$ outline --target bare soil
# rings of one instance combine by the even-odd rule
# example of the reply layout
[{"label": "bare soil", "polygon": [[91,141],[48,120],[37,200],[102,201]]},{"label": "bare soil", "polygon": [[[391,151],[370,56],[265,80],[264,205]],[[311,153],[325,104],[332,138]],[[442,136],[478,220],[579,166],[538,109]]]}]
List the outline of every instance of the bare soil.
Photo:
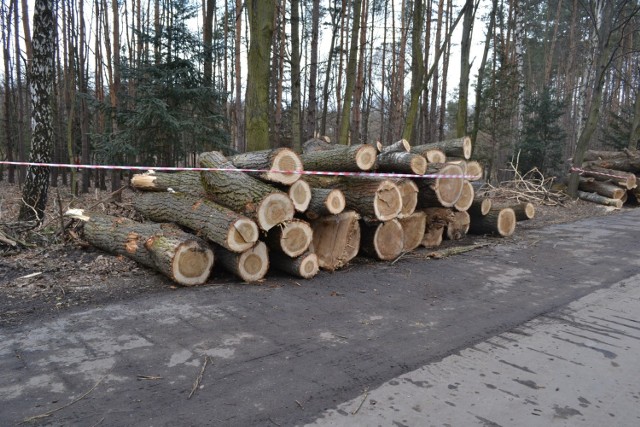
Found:
[{"label": "bare soil", "polygon": [[[136,194],[129,188],[121,192],[121,200],[115,201],[109,198],[110,192],[96,190],[78,197],[72,197],[67,187],[50,188],[48,206],[44,223],[40,228],[20,237],[35,243],[30,247],[17,250],[0,242],[0,326],[20,324],[34,318],[50,316],[58,312],[79,307],[95,306],[155,293],[178,292],[188,292],[189,288],[181,288],[163,276],[145,268],[126,258],[114,256],[94,248],[81,240],[81,225],[66,219],[62,222],[59,213],[71,208],[85,208],[116,215],[136,217],[129,203]],[[491,238],[491,242],[506,244],[523,239],[528,231],[554,224],[574,221],[584,218],[609,214],[613,210],[583,201],[570,201],[561,206],[536,205],[536,217],[530,221],[519,222],[514,235],[506,239]],[[10,184],[6,180],[0,181],[0,226],[8,226],[17,219],[21,191],[18,186]],[[241,287],[241,283],[227,273],[217,268],[206,286]],[[297,279],[271,272],[261,286],[280,286],[284,283],[295,283]],[[481,236],[468,236],[462,240],[445,243],[444,247],[472,245],[477,242],[489,240]],[[377,265],[370,260],[356,259],[353,268],[362,268],[362,264]],[[433,250],[419,249],[417,253],[427,254]],[[61,233],[63,222],[67,228]]]}]

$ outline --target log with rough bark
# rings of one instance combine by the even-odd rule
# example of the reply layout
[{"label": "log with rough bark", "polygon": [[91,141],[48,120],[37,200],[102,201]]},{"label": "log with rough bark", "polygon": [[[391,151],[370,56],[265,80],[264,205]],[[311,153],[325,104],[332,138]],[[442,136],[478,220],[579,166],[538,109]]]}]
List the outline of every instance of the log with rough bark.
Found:
[{"label": "log with rough bark", "polygon": [[311,252],[307,252],[295,258],[290,258],[283,254],[275,252],[270,253],[270,259],[272,266],[280,270],[295,276],[307,279],[314,277],[319,272],[319,265],[317,255]]},{"label": "log with rough bark", "polygon": [[515,215],[516,221],[521,221],[533,219],[535,215],[535,208],[533,204],[528,202],[523,202],[525,203],[521,203],[509,206],[514,211]]},{"label": "log with rough bark", "polygon": [[447,161],[447,157],[445,153],[440,149],[436,148],[429,144],[425,144],[423,145],[418,145],[410,147],[410,152],[414,154],[420,155],[426,159],[428,163],[444,163]]},{"label": "log with rough bark", "polygon": [[306,154],[306,153],[310,153],[320,151],[324,151],[331,150],[337,147],[337,144],[332,144],[327,136],[320,138],[313,138],[306,141],[302,144],[302,152]]},{"label": "log with rough bark", "polygon": [[312,188],[336,188],[342,191],[346,200],[346,209],[355,210],[364,216],[381,221],[386,221],[396,218],[402,209],[402,198],[399,190],[396,184],[389,180],[383,180],[372,178],[350,177],[341,177],[326,179],[320,176],[308,176],[306,179]]},{"label": "log with rough bark", "polygon": [[426,172],[427,166],[427,160],[422,156],[406,152],[392,152],[382,152],[377,157],[377,169],[382,172],[392,172],[422,175]]},{"label": "log with rough bark", "polygon": [[311,200],[305,214],[310,219],[316,219],[323,216],[339,214],[346,208],[346,201],[343,193],[340,189],[318,188],[313,188],[311,191]]},{"label": "log with rough bark", "polygon": [[490,210],[492,206],[492,201],[488,198],[481,197],[473,199],[473,202],[467,211],[471,216],[483,216],[487,214]]},{"label": "log with rough bark", "polygon": [[596,167],[626,172],[636,173],[640,171],[640,157],[626,157],[622,158],[618,158],[603,160],[596,160],[585,162],[583,162],[583,167]]},{"label": "log with rough bark", "polygon": [[264,242],[259,241],[255,246],[241,253],[236,253],[228,251],[223,248],[219,248],[216,252],[218,263],[224,267],[228,271],[232,273],[244,281],[249,283],[258,281],[264,278],[269,268],[269,259],[267,247]]},{"label": "log with rough bark", "polygon": [[399,218],[403,218],[407,217],[411,215],[415,212],[417,206],[418,200],[418,194],[419,190],[417,184],[413,180],[409,179],[404,179],[395,182],[400,192],[401,196],[402,204],[402,208],[398,216]]},{"label": "log with rough bark", "polygon": [[301,179],[291,185],[288,189],[288,194],[294,205],[295,210],[302,213],[306,211],[311,201],[312,195],[311,188],[307,182]]},{"label": "log with rough bark", "polygon": [[[242,172],[228,171],[206,171],[201,174],[203,186],[206,192],[214,201],[254,220],[262,230],[267,231],[277,224],[291,220],[295,211],[294,205],[288,195],[265,183]],[[236,169],[220,152],[208,152],[200,155],[200,166],[208,168],[215,168]]]},{"label": "log with rough bark", "polygon": [[139,223],[129,219],[116,217],[95,213],[86,213],[80,209],[74,209],[67,212],[66,216],[84,221],[84,238],[94,246],[111,253],[128,257],[145,266],[160,272],[177,283],[187,286],[203,284],[207,281],[214,263],[214,253],[207,243],[193,235],[184,232],[173,224]]},{"label": "log with rough bark", "polygon": [[398,220],[392,220],[383,222],[376,222],[362,221],[361,226],[361,251],[368,256],[385,261],[393,260],[399,256],[403,250],[403,228]]},{"label": "log with rough bark", "polygon": [[148,219],[157,222],[173,222],[193,230],[199,235],[233,252],[242,252],[252,247],[257,241],[259,237],[259,230],[254,221],[214,202],[187,194],[177,193],[146,193],[134,198],[133,203],[134,208]]},{"label": "log with rough bark", "polygon": [[594,178],[580,177],[579,185],[579,189],[586,192],[590,192],[597,193],[605,197],[615,199],[621,199],[626,192],[626,190],[614,184],[608,182],[595,180]]},{"label": "log with rough bark", "polygon": [[[603,160],[621,159],[629,157],[629,153],[624,151],[607,151],[591,150],[587,150],[584,155],[583,162]],[[630,152],[632,156],[638,154],[634,152]]]},{"label": "log with rough bark", "polygon": [[605,197],[600,195],[596,193],[587,192],[583,191],[578,191],[577,194],[580,199],[607,206],[611,206],[620,209],[623,205],[623,201],[620,199],[614,199]]},{"label": "log with rough bark", "polygon": [[472,217],[469,232],[473,234],[496,234],[503,237],[510,236],[515,231],[516,221],[514,210],[510,208],[493,208],[484,216],[476,217]]},{"label": "log with rough bark", "polygon": [[409,152],[411,147],[409,142],[405,138],[398,141],[387,146],[384,146],[380,141],[376,142],[376,147],[380,153],[393,152]]},{"label": "log with rough bark", "polygon": [[461,195],[464,182],[463,173],[459,166],[451,164],[430,164],[427,171],[427,175],[436,174],[437,178],[421,178],[415,180],[419,188],[418,203],[418,207],[429,207],[436,206],[451,207],[457,202]]},{"label": "log with rough bark", "polygon": [[359,144],[361,145],[343,146],[341,145],[329,150],[321,151],[316,151],[302,154],[301,157],[303,164],[305,170],[314,171],[368,171],[374,168],[376,162],[377,150],[373,145],[367,144]]},{"label": "log with rough bark", "polygon": [[359,216],[355,211],[345,211],[340,214],[322,217],[312,222],[313,234],[313,242],[310,251],[317,255],[320,268],[333,271],[344,266],[352,260],[358,253],[360,249],[360,241],[361,235],[360,231]]},{"label": "log with rough bark", "polygon": [[467,136],[465,137],[442,141],[430,143],[412,147],[411,152],[418,152],[418,154],[429,149],[438,149],[445,153],[447,157],[459,157],[467,160],[470,159],[472,152],[472,145],[471,138]]},{"label": "log with rough bark", "polygon": [[197,172],[188,171],[172,173],[156,172],[151,171],[146,173],[133,175],[130,182],[131,186],[139,190],[145,191],[166,192],[176,192],[192,194],[198,196],[204,196],[205,192],[201,182],[201,174]]},{"label": "log with rough bark", "polygon": [[[278,149],[247,152],[230,157],[229,160],[234,166],[240,169],[270,170],[266,172],[248,173],[250,175],[265,181],[287,185],[290,185],[300,179],[300,173],[303,169],[302,162],[299,156],[294,152],[287,148],[278,148]],[[289,171],[292,173],[283,173]]]},{"label": "log with rough bark", "polygon": [[586,167],[581,175],[585,177],[592,177],[599,181],[610,181],[626,189],[632,189],[637,187],[637,179],[635,174],[631,173],[592,166]]},{"label": "log with rough bark", "polygon": [[313,238],[313,232],[310,225],[306,222],[298,219],[294,219],[285,223],[272,228],[267,234],[265,241],[270,249],[274,251],[280,252],[292,258],[299,256],[309,248]]},{"label": "log with rough bark", "polygon": [[457,202],[453,205],[456,210],[461,211],[467,211],[471,206],[473,204],[475,192],[473,187],[468,180],[464,180],[464,181],[460,197]]},{"label": "log with rough bark", "polygon": [[414,250],[422,243],[425,234],[426,226],[426,213],[422,211],[417,211],[410,216],[398,219],[403,229],[403,245],[402,252],[408,252]]}]

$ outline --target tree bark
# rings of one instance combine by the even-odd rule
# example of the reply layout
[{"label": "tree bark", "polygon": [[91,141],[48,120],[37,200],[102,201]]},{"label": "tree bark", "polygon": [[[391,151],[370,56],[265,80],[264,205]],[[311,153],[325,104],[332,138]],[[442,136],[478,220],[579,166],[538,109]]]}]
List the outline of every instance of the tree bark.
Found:
[{"label": "tree bark", "polygon": [[301,117],[301,84],[300,61],[300,47],[299,24],[300,18],[299,14],[300,4],[299,0],[291,0],[291,32],[290,36],[291,40],[291,107],[292,145],[293,149],[300,153],[302,140],[301,135],[302,122]]},{"label": "tree bark", "polygon": [[301,159],[295,152],[287,148],[279,148],[271,150],[254,151],[233,156],[227,159],[236,167],[240,169],[248,169],[271,170],[267,172],[250,172],[247,174],[265,181],[287,185],[291,185],[302,176],[298,173],[283,173],[279,171],[301,172],[303,168]]},{"label": "tree bark", "polygon": [[366,171],[370,170],[375,166],[377,151],[374,146],[367,144],[344,146],[337,146],[330,150],[320,151],[305,153],[300,156],[305,170],[316,171]]},{"label": "tree bark", "polygon": [[[225,171],[207,171],[202,173],[202,183],[206,192],[215,201],[256,221],[261,230],[267,231],[276,225],[293,219],[295,209],[288,195],[264,183],[241,172]],[[233,165],[219,152],[208,152],[200,155],[200,166],[208,168],[215,168],[234,169]]]},{"label": "tree bark", "polygon": [[295,276],[306,279],[312,279],[319,271],[319,264],[317,255],[311,252],[307,252],[295,258],[291,258],[276,252],[272,252],[270,256],[271,264],[276,268],[282,271]]},{"label": "tree bark", "polygon": [[421,154],[428,150],[433,149],[440,150],[446,154],[446,156],[457,157],[467,160],[471,157],[472,147],[471,138],[467,136],[465,137],[430,143],[411,147],[411,153]]},{"label": "tree bark", "polygon": [[184,171],[186,172],[168,173],[158,172],[139,174],[134,174],[129,184],[134,188],[143,191],[170,192],[176,192],[190,194],[195,196],[202,197],[206,194],[202,185],[201,178],[201,174],[198,172]]},{"label": "tree bark", "polygon": [[627,189],[634,189],[637,185],[637,178],[635,174],[621,171],[591,166],[582,171],[582,177],[592,177],[599,181],[610,181],[618,185]]},{"label": "tree bark", "polygon": [[395,152],[409,152],[411,148],[410,142],[405,139],[401,139],[396,142],[386,146],[379,141],[375,144],[377,148],[380,153]]},{"label": "tree bark", "polygon": [[492,204],[491,199],[487,198],[475,198],[472,204],[467,211],[471,216],[483,216],[487,214],[491,210]]},{"label": "tree bark", "polygon": [[346,265],[358,254],[360,247],[361,234],[359,220],[359,215],[353,211],[345,211],[340,214],[322,217],[312,222],[313,234],[313,240],[311,251],[317,255],[320,268],[333,271]]},{"label": "tree bark", "polygon": [[493,208],[484,216],[478,217],[476,216],[472,217],[469,232],[475,234],[495,234],[503,237],[507,237],[514,233],[516,223],[515,212],[509,208],[499,209]]},{"label": "tree bark", "polygon": [[312,0],[312,11],[311,50],[309,65],[309,90],[305,130],[303,137],[307,139],[313,138],[315,135],[317,116],[317,94],[318,50],[320,11],[320,0]]},{"label": "tree bark", "polygon": [[620,199],[614,199],[605,197],[595,193],[580,191],[578,191],[577,194],[580,199],[607,206],[611,206],[620,209],[623,205],[623,201]]},{"label": "tree bark", "polygon": [[340,189],[318,188],[313,188],[311,191],[311,199],[305,214],[309,219],[314,220],[324,216],[335,215],[340,214],[346,208],[346,201],[343,193]]},{"label": "tree bark", "polygon": [[525,202],[509,206],[509,208],[513,209],[515,215],[516,221],[521,221],[533,219],[535,215],[535,206],[531,203]]},{"label": "tree bark", "polygon": [[186,194],[174,193],[146,193],[135,198],[133,202],[134,208],[145,217],[156,222],[173,222],[189,229],[232,252],[242,252],[252,247],[257,241],[259,237],[259,231],[255,222],[224,207],[214,202]]},{"label": "tree bark", "polygon": [[427,161],[423,156],[416,154],[405,152],[382,152],[377,157],[377,167],[379,171],[386,172],[406,173],[409,174],[422,175],[426,172],[427,166]]},{"label": "tree bark", "polygon": [[597,193],[605,197],[615,199],[621,199],[626,194],[626,190],[614,184],[608,182],[602,181],[598,181],[592,178],[580,177],[579,189],[586,192],[592,192]]},{"label": "tree bark", "polygon": [[356,71],[358,56],[358,35],[360,28],[360,21],[362,6],[362,0],[353,0],[353,19],[350,49],[346,72],[347,74],[347,79],[342,109],[338,143],[342,145],[350,145],[350,122],[352,102],[353,95],[356,77]]}]

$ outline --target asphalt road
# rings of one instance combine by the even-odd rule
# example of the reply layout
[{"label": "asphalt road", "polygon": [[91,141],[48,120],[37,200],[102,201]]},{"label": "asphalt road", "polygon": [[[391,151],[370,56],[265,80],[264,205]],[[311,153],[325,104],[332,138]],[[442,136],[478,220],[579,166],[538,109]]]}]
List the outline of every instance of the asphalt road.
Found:
[{"label": "asphalt road", "polygon": [[[628,360],[637,345],[639,314],[623,302],[637,301],[640,288],[638,246],[640,208],[618,214],[549,227],[528,233],[524,240],[496,245],[437,261],[408,257],[394,264],[361,264],[333,274],[324,273],[297,286],[293,280],[270,280],[261,286],[209,286],[196,289],[179,289],[116,304],[62,313],[58,316],[0,330],[0,425],[13,425],[36,415],[35,425],[183,426],[190,425],[246,426],[335,425],[520,425],[523,398],[538,403],[544,415],[525,415],[529,425],[549,425],[550,421],[585,420],[583,425],[598,425],[609,416],[613,425],[636,425],[639,393],[621,389],[620,395],[602,394],[601,402],[583,390],[561,398],[547,396],[553,380],[566,368],[559,362],[542,363],[529,353],[519,356],[516,348],[530,347],[593,368],[589,371],[597,385],[606,382],[612,361],[623,378],[638,379],[638,369]],[[588,295],[606,302],[597,306],[608,335],[625,340],[614,351],[611,338],[573,329],[566,348],[555,351],[544,338],[558,336],[571,318],[582,316],[572,327],[583,328],[590,299],[567,305]],[[405,386],[417,382],[410,392],[420,403],[388,405],[392,381]],[[579,398],[605,408],[606,416],[592,419]],[[563,378],[560,389],[584,387],[575,377]],[[518,405],[505,405],[502,389],[516,396]],[[477,411],[481,398],[486,400],[496,411]],[[523,386],[530,395],[500,383],[500,374],[509,385]],[[465,390],[451,397],[452,387]]]}]

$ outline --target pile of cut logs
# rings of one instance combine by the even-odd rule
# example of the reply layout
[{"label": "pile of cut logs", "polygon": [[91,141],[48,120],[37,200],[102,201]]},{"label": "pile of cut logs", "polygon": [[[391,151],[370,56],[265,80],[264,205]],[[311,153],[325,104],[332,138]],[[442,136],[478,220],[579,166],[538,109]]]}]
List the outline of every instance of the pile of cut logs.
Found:
[{"label": "pile of cut logs", "polygon": [[598,151],[594,150],[586,151],[580,178],[578,195],[581,199],[608,206],[620,208],[629,200],[637,204],[640,199],[640,189],[637,185],[637,180],[640,175],[640,155],[638,151],[626,149],[622,151]]},{"label": "pile of cut logs", "polygon": [[[130,185],[141,192],[133,201],[134,209],[151,222],[140,223],[127,219],[76,210],[69,211],[67,215],[84,221],[84,237],[91,244],[107,251],[129,257],[164,274],[176,282],[185,285],[202,284],[208,280],[214,261],[246,282],[254,282],[263,278],[270,266],[302,278],[311,278],[321,269],[332,271],[343,267],[359,253],[386,262],[421,246],[436,247],[446,238],[456,240],[470,233],[507,236],[513,233],[517,220],[534,217],[533,204],[524,204],[512,208],[492,209],[491,200],[475,198],[473,181],[482,178],[482,167],[471,159],[471,139],[465,138],[414,146],[403,140],[388,146],[367,144],[350,146],[335,145],[324,139],[313,139],[306,142],[301,156],[286,148],[241,154],[228,158],[217,152],[202,153],[199,158],[200,167],[212,169],[201,172],[149,173],[134,175]],[[412,179],[402,178],[396,174],[409,174],[419,176]],[[384,174],[371,177],[373,170]]]}]

